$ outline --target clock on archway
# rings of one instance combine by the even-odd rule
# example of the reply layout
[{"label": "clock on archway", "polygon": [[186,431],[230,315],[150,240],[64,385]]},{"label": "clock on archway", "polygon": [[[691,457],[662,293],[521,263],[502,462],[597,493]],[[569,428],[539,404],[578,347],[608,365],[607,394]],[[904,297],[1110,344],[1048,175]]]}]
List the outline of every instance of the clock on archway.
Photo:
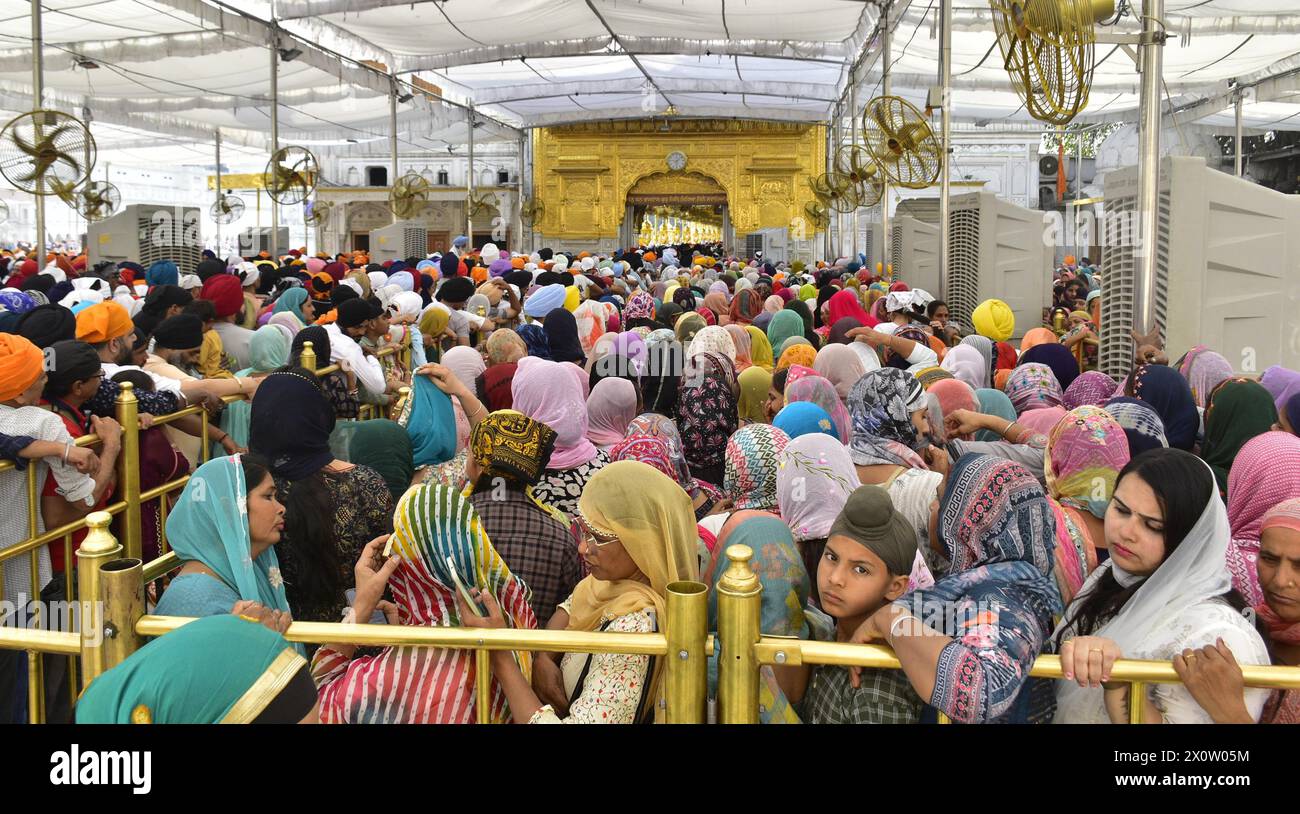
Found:
[{"label": "clock on archway", "polygon": [[686,166],[687,158],[683,152],[679,151],[673,151],[667,155],[666,162],[671,171],[681,171]]}]

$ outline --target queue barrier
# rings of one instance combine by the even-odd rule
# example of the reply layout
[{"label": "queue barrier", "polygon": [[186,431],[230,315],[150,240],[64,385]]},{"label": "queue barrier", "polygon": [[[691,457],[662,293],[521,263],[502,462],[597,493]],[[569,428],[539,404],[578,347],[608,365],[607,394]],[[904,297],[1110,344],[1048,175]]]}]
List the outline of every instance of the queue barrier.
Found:
[{"label": "queue barrier", "polygon": [[[90,517],[101,514],[110,519],[121,514],[126,558],[142,560],[141,505],[159,498],[159,537],[160,557],[149,565],[147,582],[156,581],[180,565],[176,556],[167,549],[165,523],[171,495],[184,489],[190,478],[189,474],[142,492],[141,488],[139,440],[140,424],[138,402],[131,382],[122,382],[115,405],[116,419],[123,429],[121,448],[117,463],[117,491],[121,499],[96,512],[52,530],[38,531],[41,484],[38,480],[38,461],[30,461],[26,467],[27,538],[0,552],[0,565],[25,555],[30,559],[32,621],[37,627],[29,629],[0,628],[0,649],[29,650],[29,720],[34,724],[45,720],[43,664],[33,653],[56,653],[68,656],[70,702],[75,702],[78,692],[76,677],[79,668],[86,669],[80,650],[59,637],[76,635],[40,628],[48,621],[41,616],[39,573],[39,550],[62,539],[66,602],[95,601],[79,588],[80,578],[73,580],[71,563],[82,565],[80,547],[74,560],[73,534],[93,528]],[[200,465],[212,457],[205,408],[198,403],[152,419],[151,427],[163,427],[191,415],[203,415],[199,437]],[[305,342],[300,363],[319,377],[341,369],[337,364],[318,369],[311,341]],[[410,342],[408,333],[404,345],[381,348],[375,355],[383,357],[396,355],[398,363],[410,371]],[[77,447],[93,447],[102,444],[98,436],[92,434],[73,439]],[[410,395],[410,388],[401,388],[393,409],[399,412]],[[0,460],[0,472],[17,470],[13,462]],[[226,404],[247,399],[242,395],[229,395],[220,400]],[[0,601],[9,600],[0,579]],[[21,634],[11,639],[4,636],[9,633]],[[28,649],[23,642],[41,646]]]}]

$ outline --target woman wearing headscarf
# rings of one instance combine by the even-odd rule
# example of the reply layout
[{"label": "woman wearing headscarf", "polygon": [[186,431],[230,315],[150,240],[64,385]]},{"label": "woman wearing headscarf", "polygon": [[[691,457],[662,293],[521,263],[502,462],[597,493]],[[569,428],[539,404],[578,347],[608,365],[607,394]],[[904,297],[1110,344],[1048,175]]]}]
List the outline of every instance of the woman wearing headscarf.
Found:
[{"label": "woman wearing headscarf", "polygon": [[729,315],[730,324],[749,325],[763,310],[763,303],[758,293],[753,288],[745,288],[737,291],[730,304]]},{"label": "woman wearing headscarf", "polygon": [[[277,326],[266,325],[254,331],[249,344],[250,367],[236,373],[237,377],[263,378],[271,372],[288,364],[291,344]],[[221,415],[220,427],[239,448],[247,448],[252,404],[244,399],[227,404]],[[215,454],[224,454],[223,450]],[[221,447],[215,444],[214,449]]]},{"label": "woman wearing headscarf", "polygon": [[580,341],[574,314],[563,308],[555,308],[544,318],[543,327],[547,338],[551,361],[560,362],[574,362],[580,365],[585,364],[586,356]]},{"label": "woman wearing headscarf", "polygon": [[222,614],[199,619],[146,644],[115,667],[96,677],[85,689],[76,706],[77,724],[198,724],[231,723],[286,724],[318,722],[316,689],[311,679],[306,659],[277,632],[239,615]]},{"label": "woman wearing headscarf", "polygon": [[273,314],[287,313],[297,321],[295,333],[304,327],[313,324],[317,316],[315,305],[310,299],[306,290],[300,287],[294,287],[283,292],[276,300],[273,310]]},{"label": "woman wearing headscarf", "polygon": [[[619,460],[594,475],[584,490],[575,512],[582,538],[579,550],[591,571],[552,618],[548,628],[629,633],[655,632],[664,626],[667,586],[676,581],[698,579],[698,536],[688,497],[674,481],[646,464]],[[535,667],[540,697],[514,659],[498,650],[492,654],[493,672],[506,693],[515,722],[628,723],[654,720],[663,708],[663,661],[646,656],[614,654],[566,654],[557,662],[548,654],[539,654]],[[475,627],[507,627],[496,600],[488,592],[476,592],[488,614],[486,618],[465,618],[463,623]]]},{"label": "woman wearing headscarf", "polygon": [[1160,416],[1169,447],[1191,451],[1195,443],[1200,425],[1200,418],[1187,381],[1172,368],[1157,364],[1145,364],[1137,366],[1124,382],[1123,396],[1138,399],[1150,405]]},{"label": "woman wearing headscarf", "polygon": [[1052,371],[1062,389],[1068,388],[1079,375],[1079,368],[1078,363],[1073,354],[1065,346],[1057,344],[1042,344],[1033,347],[1020,356],[1019,365],[1038,363],[1047,365]]},{"label": "woman wearing headscarf", "polygon": [[[391,624],[428,627],[451,627],[469,624],[470,611],[457,596],[456,577],[493,597],[491,608],[513,628],[533,629],[538,623],[528,602],[528,588],[510,570],[490,542],[469,499],[444,485],[422,485],[407,492],[399,502],[385,553],[393,552],[386,562],[358,563],[359,574],[364,566],[379,574],[377,595],[386,576],[398,611]],[[477,719],[474,655],[471,651],[424,647],[386,647],[376,656],[354,657],[355,647],[326,644],[313,657],[312,674],[320,693],[321,721],[327,723],[471,723]],[[509,720],[510,710],[500,681],[491,681],[489,721],[503,723]],[[505,651],[503,656],[526,676],[532,664],[529,653]],[[359,612],[374,610],[368,605],[353,609]]]},{"label": "woman wearing headscarf", "polygon": [[1226,558],[1234,586],[1252,606],[1263,604],[1264,597],[1259,585],[1257,564],[1260,546],[1260,527],[1263,516],[1275,506],[1300,494],[1300,438],[1283,432],[1267,432],[1249,441],[1242,446],[1231,468],[1228,479],[1227,514],[1231,529],[1231,539]]},{"label": "woman wearing headscarf", "polygon": [[[1014,422],[1017,418],[1017,414],[1008,397],[1002,391],[989,388],[978,388],[975,392],[979,403],[977,408],[979,412],[985,415],[994,416],[1007,422]],[[978,430],[974,436],[976,441],[985,442],[1002,440],[1003,436],[994,429]]]},{"label": "woman wearing headscarf", "polygon": [[587,300],[578,306],[577,310],[572,314],[575,320],[580,347],[584,356],[590,355],[595,344],[605,333],[606,311],[603,303],[595,300]]},{"label": "woman wearing headscarf", "polygon": [[1209,397],[1205,413],[1205,438],[1200,450],[1200,456],[1213,470],[1220,495],[1227,501],[1229,472],[1242,447],[1250,440],[1271,430],[1278,419],[1272,396],[1258,382],[1242,379],[1224,381]]},{"label": "woman wearing headscarf", "polygon": [[688,348],[697,334],[702,332],[708,328],[702,316],[693,312],[683,316],[677,320],[673,330],[677,340],[684,348]]},{"label": "woman wearing headscarf", "polygon": [[1130,460],[1127,440],[1120,425],[1100,407],[1084,406],[1071,412],[1050,431],[1045,454],[1046,492],[1056,520],[1055,579],[1063,601],[1068,604],[1097,565],[1099,548],[1105,548],[1105,538],[1103,522],[1118,474]]},{"label": "woman wearing headscarf", "polygon": [[662,416],[644,413],[629,426],[627,437],[610,449],[612,461],[635,460],[652,466],[675,480],[690,497],[697,522],[711,515],[726,512],[731,508],[718,488],[694,479],[690,474],[675,423]]},{"label": "woman wearing headscarf", "polygon": [[[725,283],[720,290],[713,290],[712,286],[709,293],[704,297],[703,306],[713,312],[717,318],[718,324],[724,326],[732,324],[730,318],[730,306],[725,291]],[[713,283],[714,287],[720,283]]]},{"label": "woman wearing headscarf", "polygon": [[695,357],[685,369],[679,394],[679,427],[691,473],[694,477],[712,484],[722,484],[726,441],[738,426],[738,404],[739,388],[732,364],[726,357],[714,352],[706,352]]},{"label": "woman wearing headscarf", "polygon": [[267,460],[276,485],[277,499],[286,507],[285,528],[277,548],[292,616],[301,621],[337,622],[347,604],[344,593],[351,580],[351,569],[368,542],[391,530],[393,502],[387,483],[373,469],[336,460],[328,443],[336,422],[330,405],[313,375],[299,367],[275,372],[263,379],[253,400],[249,442],[250,449]]},{"label": "woman wearing headscarf", "polygon": [[401,331],[410,331],[410,369],[416,369],[428,363],[423,336],[417,324],[420,318],[423,304],[418,294],[411,292],[403,292],[394,297],[388,308],[390,315],[390,324],[394,341],[405,343],[405,338],[401,336]]},{"label": "woman wearing headscarf", "polygon": [[822,337],[829,331],[824,329],[820,333],[815,329],[813,317],[807,303],[796,299],[787,303],[783,310],[789,310],[799,315],[803,323],[803,336],[815,347],[819,347],[822,343]]},{"label": "woman wearing headscarf", "polygon": [[[1187,650],[1222,641],[1242,664],[1268,664],[1268,653],[1263,641],[1241,612],[1246,608],[1223,564],[1229,544],[1228,518],[1208,467],[1189,453],[1171,448],[1139,455],[1121,471],[1105,519],[1105,536],[1111,559],[1092,574],[1068,608],[1054,636],[1065,678],[1056,682],[1057,723],[1128,723],[1130,684],[1103,689],[1096,686],[1109,680],[1110,665],[1117,659],[1169,660]],[[1210,723],[1210,719],[1180,683],[1144,685],[1142,720],[1166,723]],[[1244,700],[1257,721],[1269,692],[1265,690],[1246,690]]]},{"label": "woman wearing headscarf", "polygon": [[[976,334],[962,338],[959,346],[972,346],[979,352],[985,363],[984,368],[987,375],[987,380],[979,385],[976,389],[983,388],[990,388],[994,386],[994,375],[997,368],[998,353],[993,342],[987,337]],[[945,356],[945,361],[952,353],[950,349],[948,356]]]},{"label": "woman wearing headscarf", "polygon": [[412,484],[415,473],[413,445],[409,434],[406,429],[395,422],[385,419],[373,419],[349,425],[350,431],[347,436],[348,461],[372,469],[383,477],[395,504]]},{"label": "woman wearing headscarf", "polygon": [[735,366],[737,354],[735,344],[727,330],[718,326],[707,326],[697,333],[686,348],[685,357],[688,365],[693,358],[705,352],[713,352],[723,355]]},{"label": "woman wearing headscarf", "polygon": [[811,368],[815,362],[816,350],[803,337],[795,336],[786,340],[785,346],[780,355],[776,370],[779,371],[796,365]]},{"label": "woman wearing headscarf", "polygon": [[[780,455],[777,476],[777,505],[782,519],[791,531],[805,567],[810,574],[815,573],[831,528],[848,498],[861,484],[847,448],[832,437],[818,432],[790,440]],[[815,580],[811,587],[811,596],[814,603],[818,602]]]},{"label": "woman wearing headscarf", "polygon": [[1051,329],[1044,327],[1037,327],[1029,329],[1022,338],[1020,345],[1020,352],[1022,356],[1032,348],[1048,344],[1059,344],[1056,336]]},{"label": "woman wearing headscarf", "polygon": [[775,366],[775,360],[771,343],[763,330],[751,325],[744,328],[750,339],[750,357],[753,365],[762,368],[771,374]]},{"label": "woman wearing headscarf", "polygon": [[772,512],[777,508],[776,485],[779,457],[789,440],[784,431],[767,424],[752,424],[736,430],[726,442],[723,484],[723,491],[737,510],[750,509]]},{"label": "woman wearing headscarf", "polygon": [[1063,393],[1051,369],[1046,364],[1026,364],[1013,369],[1004,391],[1019,414],[1036,409],[1061,406]]},{"label": "woman wearing headscarf", "polygon": [[852,318],[860,322],[863,326],[873,328],[880,324],[880,321],[873,317],[864,310],[856,293],[849,290],[844,290],[832,295],[826,302],[827,317],[825,323],[832,326],[841,319]]},{"label": "woman wearing headscarf", "polygon": [[[892,646],[918,696],[956,722],[1036,722],[1050,707],[1050,684],[1029,683],[1029,671],[1051,629],[1053,615],[1061,610],[1060,598],[1049,576],[1052,568],[1052,516],[1042,489],[1032,475],[1020,465],[990,456],[970,455],[958,461],[949,478],[934,522],[944,559],[951,561],[951,570],[932,587],[914,591],[870,616],[852,637],[852,642],[884,641]],[[926,623],[931,619],[955,619],[958,631],[936,631]],[[987,621],[988,607],[997,606],[995,622]]]},{"label": "woman wearing headscarf", "polygon": [[1065,390],[1062,399],[1063,405],[1068,411],[1083,406],[1102,406],[1114,393],[1118,385],[1111,377],[1101,371],[1088,371],[1080,374]]},{"label": "woman wearing headscarf", "polygon": [[1210,394],[1223,381],[1234,376],[1232,365],[1221,355],[1198,343],[1174,364],[1178,371],[1187,381],[1197,406],[1203,410],[1208,406]]},{"label": "woman wearing headscarf", "polygon": [[1279,365],[1269,367],[1261,376],[1260,383],[1275,397],[1275,405],[1281,410],[1292,395],[1300,392],[1300,372],[1290,370]]},{"label": "woman wearing headscarf", "polygon": [[547,467],[535,487],[535,493],[541,501],[571,515],[577,507],[584,486],[595,473],[610,462],[608,455],[587,437],[589,420],[584,394],[573,373],[559,363],[526,357],[520,360],[512,384],[513,409],[550,427],[558,436]]},{"label": "woman wearing headscarf", "polygon": [[[805,608],[813,585],[788,529],[780,519],[760,511],[741,511],[733,514],[721,531],[707,569],[709,596],[708,629],[716,632],[718,627],[717,587],[731,562],[724,552],[732,545],[746,545],[752,553],[749,564],[762,586],[759,620],[762,635],[808,639],[810,634],[805,619]],[[793,676],[790,669],[762,665],[759,670],[759,723],[799,723],[800,719],[787,697],[787,692],[793,689]],[[709,663],[709,698],[716,698],[719,653],[715,652]]]},{"label": "woman wearing headscarf", "polygon": [[938,401],[943,415],[951,415],[958,410],[980,411],[980,404],[976,391],[963,381],[952,379],[946,379],[935,382],[926,391],[934,395]]},{"label": "woman wearing headscarf", "polygon": [[791,367],[783,393],[786,408],[797,403],[809,402],[815,404],[824,410],[832,421],[834,434],[841,443],[848,445],[852,436],[851,421],[848,411],[832,383],[827,379],[814,373],[800,376],[795,374],[808,368]]},{"label": "woman wearing headscarf", "polygon": [[197,617],[231,613],[243,601],[261,606],[254,613],[282,632],[292,620],[276,550],[285,524],[285,507],[277,500],[275,485],[266,466],[258,458],[236,455],[213,459],[196,469],[166,521],[167,540],[182,566],[158,602],[156,610],[159,615]]},{"label": "woman wearing headscarf", "polygon": [[867,372],[863,365],[859,356],[845,345],[828,345],[818,351],[812,368],[832,383],[841,400],[846,399],[854,384]]},{"label": "woman wearing headscarf", "polygon": [[968,345],[959,345],[950,349],[941,363],[941,369],[951,373],[954,378],[965,383],[976,390],[988,385],[988,374],[986,369],[987,359],[978,349]]},{"label": "woman wearing headscarf", "polygon": [[802,337],[804,328],[803,321],[796,312],[787,309],[779,312],[773,316],[767,327],[766,336],[770,346],[774,349],[780,349],[785,341],[792,337]]},{"label": "woman wearing headscarf", "polygon": [[728,325],[724,329],[730,337],[735,349],[735,362],[738,373],[743,373],[754,364],[751,354],[751,337],[746,327],[732,325]]},{"label": "woman wearing headscarf", "polygon": [[1102,406],[1123,428],[1129,444],[1131,456],[1135,457],[1143,452],[1153,449],[1169,447],[1160,417],[1150,405],[1137,399],[1118,397],[1109,400]]},{"label": "woman wearing headscarf", "polygon": [[760,367],[747,367],[738,377],[740,393],[738,403],[738,415],[741,426],[757,423],[764,423],[766,419],[765,404],[771,384],[772,375]]},{"label": "woman wearing headscarf", "polygon": [[595,445],[606,452],[624,438],[628,425],[640,413],[639,393],[632,381],[622,378],[604,378],[592,389],[587,400],[588,428],[587,437]]}]

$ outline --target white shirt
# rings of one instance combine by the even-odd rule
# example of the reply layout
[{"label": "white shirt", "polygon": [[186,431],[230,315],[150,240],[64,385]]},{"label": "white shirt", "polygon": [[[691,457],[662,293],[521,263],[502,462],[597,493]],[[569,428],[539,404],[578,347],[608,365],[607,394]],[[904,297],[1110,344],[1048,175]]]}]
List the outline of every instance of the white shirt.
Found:
[{"label": "white shirt", "polygon": [[109,363],[102,363],[105,378],[110,378],[120,371],[128,370],[141,371],[150,376],[153,381],[155,390],[169,392],[175,395],[179,401],[184,402],[185,398],[181,388],[181,381],[165,377],[133,365],[121,366]]},{"label": "white shirt", "polygon": [[355,375],[359,383],[374,395],[383,395],[386,390],[386,381],[378,359],[364,354],[360,346],[354,339],[347,335],[336,324],[332,323],[324,326],[329,336],[332,362],[345,362]]}]

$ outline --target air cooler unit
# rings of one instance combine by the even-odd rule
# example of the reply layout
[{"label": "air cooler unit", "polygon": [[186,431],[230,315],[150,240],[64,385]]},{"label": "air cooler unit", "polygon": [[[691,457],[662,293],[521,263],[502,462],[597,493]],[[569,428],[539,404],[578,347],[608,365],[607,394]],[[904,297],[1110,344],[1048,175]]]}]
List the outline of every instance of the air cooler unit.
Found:
[{"label": "air cooler unit", "polygon": [[866,259],[864,266],[874,274],[876,262],[883,262],[883,227],[879,221],[878,208],[872,208],[872,212],[877,220],[869,220],[860,217],[858,244],[861,248],[861,252]]},{"label": "air cooler unit", "polygon": [[800,261],[811,264],[816,243],[814,239],[799,240],[791,238],[789,228],[767,228],[745,235],[745,245],[749,256],[753,256],[755,250],[761,250],[765,260],[775,263],[781,261],[789,263]]},{"label": "air cooler unit", "polygon": [[960,325],[971,326],[971,312],[983,301],[993,298],[1006,302],[1015,314],[1015,338],[1042,324],[1042,309],[1049,304],[1054,250],[1043,213],[1000,200],[992,193],[976,192],[951,198],[949,222],[950,256],[947,263],[945,295],[952,316]]},{"label": "air cooler unit", "polygon": [[159,260],[171,260],[184,272],[191,272],[202,259],[203,244],[199,236],[200,222],[200,209],[193,207],[180,207],[161,205],[133,204],[127,206],[120,212],[101,221],[89,224],[87,230],[88,265],[92,266],[102,261],[114,262],[131,261],[146,267]]},{"label": "air cooler unit", "polygon": [[938,267],[938,227],[910,215],[902,215],[894,218],[891,222],[892,241],[891,262],[894,280],[905,282],[911,287],[923,289],[937,297],[940,291],[940,277]]},{"label": "air cooler unit", "polygon": [[275,239],[272,241],[272,227],[251,227],[240,232],[238,236],[238,250],[241,256],[248,257],[255,257],[265,250],[271,257],[280,257],[287,253],[291,248],[289,244],[290,238],[288,227],[278,227],[275,231]]},{"label": "air cooler unit", "polygon": [[[1156,256],[1155,314],[1163,329],[1171,361],[1196,344],[1204,344],[1225,356],[1238,372],[1256,375],[1275,363],[1295,369],[1300,363],[1300,316],[1293,286],[1300,273],[1300,199],[1208,167],[1202,157],[1168,157],[1161,160]],[[1130,373],[1134,348],[1129,332],[1134,316],[1134,297],[1138,265],[1136,228],[1137,167],[1108,172],[1104,182],[1106,212],[1100,368],[1117,379]]]},{"label": "air cooler unit", "polygon": [[373,262],[381,263],[387,260],[403,260],[409,257],[424,258],[428,252],[428,230],[423,224],[412,221],[399,221],[394,224],[370,231],[370,255]]}]

